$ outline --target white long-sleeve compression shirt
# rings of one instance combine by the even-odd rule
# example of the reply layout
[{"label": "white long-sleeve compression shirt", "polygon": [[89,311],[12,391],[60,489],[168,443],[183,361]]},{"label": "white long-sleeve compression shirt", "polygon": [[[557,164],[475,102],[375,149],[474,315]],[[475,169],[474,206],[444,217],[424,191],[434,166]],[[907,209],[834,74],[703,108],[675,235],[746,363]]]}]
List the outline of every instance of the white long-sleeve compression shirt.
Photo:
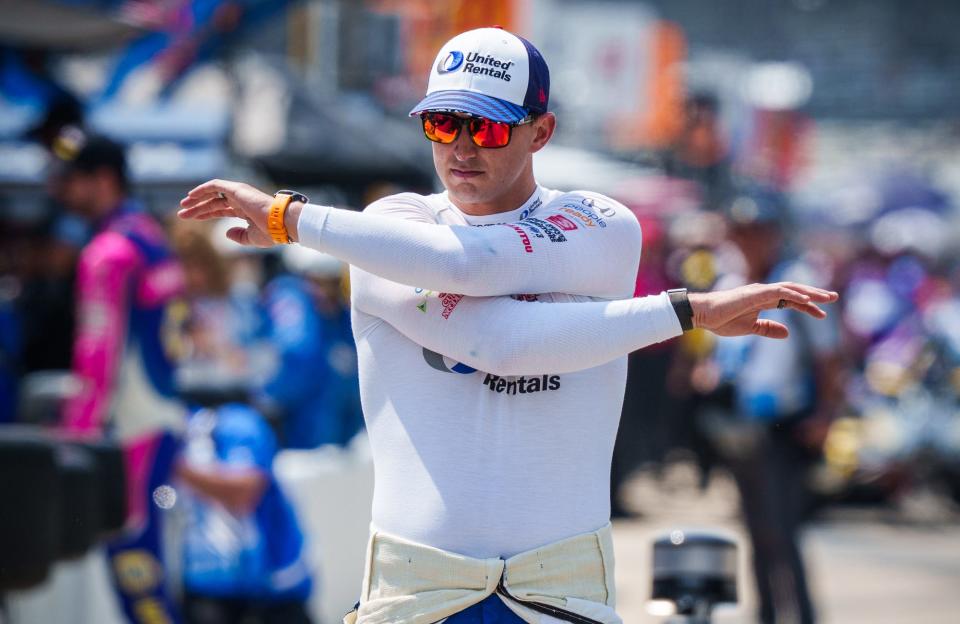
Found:
[{"label": "white long-sleeve compression shirt", "polygon": [[[664,295],[631,300],[639,250],[639,226],[626,208],[602,196],[567,195],[539,188],[524,205],[511,212],[481,218],[462,214],[443,194],[424,197],[406,194],[378,201],[349,223],[330,209],[314,231],[301,217],[301,241],[354,262],[352,277],[354,331],[358,348],[362,400],[376,466],[373,522],[379,529],[416,541],[476,557],[507,556],[604,525],[609,517],[609,466],[623,395],[627,351],[681,333],[675,314]],[[481,267],[452,277],[430,262],[462,267],[475,258]],[[473,293],[515,296],[478,297],[443,289],[456,284]],[[445,244],[434,243],[437,231]],[[367,224],[377,232],[371,240]]]}]

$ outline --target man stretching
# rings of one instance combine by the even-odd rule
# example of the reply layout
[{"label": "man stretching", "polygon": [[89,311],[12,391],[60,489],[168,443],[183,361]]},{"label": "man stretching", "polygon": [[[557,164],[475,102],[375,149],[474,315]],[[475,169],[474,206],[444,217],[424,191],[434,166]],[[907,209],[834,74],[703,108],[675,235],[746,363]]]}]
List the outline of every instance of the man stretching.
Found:
[{"label": "man stretching", "polygon": [[549,78],[546,63],[531,43],[502,29],[486,28],[459,34],[442,47],[432,68],[427,96],[414,110],[432,144],[436,170],[447,191],[430,196],[402,193],[372,203],[363,214],[311,204],[301,195],[282,192],[273,197],[242,183],[214,180],[194,188],[182,202],[181,218],[243,217],[249,225],[227,233],[236,242],[261,246],[295,242],[339,257],[352,265],[353,328],[358,350],[361,392],[376,470],[372,529],[359,608],[347,617],[365,624],[450,622],[616,622],[608,489],[611,457],[625,385],[627,353],[699,326],[722,335],[788,336],[785,325],[757,317],[762,309],[788,307],[822,318],[826,314],[815,304],[835,301],[837,294],[795,283],[757,284],[726,291],[688,295],[682,291],[631,299],[641,246],[641,230],[629,209],[589,190],[564,193],[539,187],[534,178],[532,156],[550,141],[557,120],[548,110]]}]

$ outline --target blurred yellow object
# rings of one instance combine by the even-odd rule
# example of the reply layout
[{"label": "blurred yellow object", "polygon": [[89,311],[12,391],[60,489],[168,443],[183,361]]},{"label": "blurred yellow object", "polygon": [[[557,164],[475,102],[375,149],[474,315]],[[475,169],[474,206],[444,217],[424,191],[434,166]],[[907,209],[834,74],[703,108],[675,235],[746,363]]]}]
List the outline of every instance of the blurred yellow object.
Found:
[{"label": "blurred yellow object", "polygon": [[342,296],[344,302],[351,302],[351,287],[349,265],[344,263],[341,276],[340,285],[341,296]]},{"label": "blurred yellow object", "polygon": [[829,466],[834,470],[848,477],[853,473],[858,464],[858,454],[861,446],[862,432],[862,421],[852,418],[839,418],[832,423],[826,438],[824,446],[824,456]]},{"label": "blurred yellow object", "polygon": [[52,146],[52,150],[55,156],[64,161],[72,161],[76,158],[84,144],[84,137],[81,131],[74,127],[68,127],[55,138]]},{"label": "blurred yellow object", "polygon": [[163,579],[163,567],[149,551],[142,549],[136,549],[117,554],[113,559],[113,568],[118,582],[125,591],[131,594],[145,594],[153,590]]},{"label": "blurred yellow object", "polygon": [[162,329],[162,344],[167,357],[174,362],[182,362],[189,355],[191,348],[187,336],[187,326],[191,317],[190,307],[186,299],[176,299],[165,308]]},{"label": "blurred yellow object", "polygon": [[708,289],[716,280],[716,266],[714,254],[710,251],[706,250],[698,250],[691,253],[683,262],[681,266],[681,276],[685,283],[694,289],[703,290]]},{"label": "blurred yellow object", "polygon": [[716,341],[716,337],[711,333],[702,329],[694,329],[683,334],[680,338],[681,349],[686,354],[696,358],[704,358],[711,354],[715,347]]},{"label": "blurred yellow object", "polygon": [[865,376],[869,386],[876,392],[884,396],[899,396],[913,381],[909,369],[892,362],[882,361],[872,361],[867,364],[865,370]]}]

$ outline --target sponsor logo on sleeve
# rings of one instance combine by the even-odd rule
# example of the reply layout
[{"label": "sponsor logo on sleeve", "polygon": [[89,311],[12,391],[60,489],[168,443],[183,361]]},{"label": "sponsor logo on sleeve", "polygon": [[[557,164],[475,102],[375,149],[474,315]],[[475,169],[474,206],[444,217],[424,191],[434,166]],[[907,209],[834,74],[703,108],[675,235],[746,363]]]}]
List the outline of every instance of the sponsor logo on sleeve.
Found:
[{"label": "sponsor logo on sleeve", "polygon": [[525,226],[531,225],[538,228],[546,234],[550,241],[555,243],[562,242],[566,242],[567,238],[563,235],[562,231],[551,223],[541,219],[535,218],[529,218],[523,222]]},{"label": "sponsor logo on sleeve", "polygon": [[525,253],[533,253],[533,248],[529,237],[526,231],[522,228],[517,225],[513,224],[502,224],[516,231],[519,236],[524,247]]},{"label": "sponsor logo on sleeve", "polygon": [[590,228],[598,226],[602,228],[608,227],[606,223],[600,216],[588,209],[577,204],[568,203],[559,208],[560,211],[565,213],[576,219],[587,227]]},{"label": "sponsor logo on sleeve", "polygon": [[[449,319],[450,315],[463,298],[463,294],[445,293],[435,293],[442,307],[441,316],[445,319]],[[422,313],[427,313],[428,309],[428,303],[434,292],[430,290],[426,290],[422,288],[415,288],[414,292],[421,297],[415,307]]]},{"label": "sponsor logo on sleeve", "polygon": [[614,208],[602,202],[598,206],[594,199],[590,198],[584,198],[580,201],[582,205],[588,208],[596,208],[603,216],[610,217],[615,216],[616,212]]},{"label": "sponsor logo on sleeve", "polygon": [[567,231],[572,231],[577,229],[577,225],[562,215],[551,215],[545,219],[554,224],[562,230]]},{"label": "sponsor logo on sleeve", "polygon": [[471,374],[477,371],[476,369],[435,352],[424,347],[422,351],[424,359],[428,365],[438,371],[448,373]]},{"label": "sponsor logo on sleeve", "polygon": [[428,308],[428,300],[432,292],[432,291],[421,288],[415,288],[415,293],[422,296],[422,298],[415,307],[422,313],[426,313]]},{"label": "sponsor logo on sleeve", "polygon": [[463,299],[464,295],[460,294],[442,293],[438,294],[443,310],[440,315],[445,319],[448,319],[453,311],[462,299]]}]

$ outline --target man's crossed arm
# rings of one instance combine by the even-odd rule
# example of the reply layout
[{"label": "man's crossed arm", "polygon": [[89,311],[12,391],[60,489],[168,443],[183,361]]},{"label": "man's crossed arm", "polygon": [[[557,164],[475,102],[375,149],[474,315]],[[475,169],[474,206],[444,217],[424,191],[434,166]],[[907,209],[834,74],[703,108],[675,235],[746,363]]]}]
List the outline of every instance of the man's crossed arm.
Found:
[{"label": "man's crossed arm", "polygon": [[[641,228],[630,211],[610,199],[590,192],[568,193],[542,207],[525,220],[488,226],[442,225],[414,194],[400,194],[374,203],[362,213],[323,206],[293,204],[288,210],[288,232],[305,246],[319,250],[380,276],[404,284],[474,296],[488,296],[556,292],[614,299],[631,295],[641,250]],[[262,238],[260,220],[273,198],[245,185],[208,183],[193,190],[182,203],[181,217],[204,219],[226,216],[241,216],[252,225],[231,230],[227,235],[244,244],[271,246],[272,240]]]},{"label": "man's crossed arm", "polygon": [[[308,205],[304,217],[320,236],[309,241],[318,248],[390,282],[414,284],[437,291],[460,294],[491,295],[556,292],[612,298],[606,285],[598,287],[598,270],[623,261],[622,256],[593,263],[575,262],[560,244],[547,260],[533,259],[534,254],[510,246],[503,234],[516,231],[509,227],[458,227],[416,222],[325,207]],[[782,339],[790,333],[784,324],[758,317],[761,310],[787,306],[821,319],[827,315],[817,304],[836,301],[837,293],[805,285],[787,282],[774,284],[754,284],[724,291],[690,294],[694,325],[721,335],[755,334]],[[593,323],[598,326],[588,348],[601,355],[604,339],[621,344],[621,350],[593,364],[580,363],[574,370],[584,369],[667,337],[649,329],[652,309],[666,310],[663,296],[620,301],[566,304],[536,305],[501,299],[471,302],[463,309],[495,306],[497,312],[529,316],[530,328],[548,320],[555,326],[561,309],[571,324]],[[238,243],[262,246],[272,245],[265,223],[273,197],[245,184],[215,180],[193,189],[181,203],[180,217],[200,219],[234,216],[246,219],[248,227],[232,229],[227,235]],[[465,278],[465,272],[449,266],[468,267],[467,258],[485,267]],[[491,309],[482,312],[487,323],[496,317]],[[512,358],[496,358],[502,366]],[[528,323],[512,317],[510,324]],[[379,314],[388,315],[389,304]],[[595,253],[603,254],[602,242]],[[457,358],[448,348],[443,353]],[[639,236],[634,247],[639,254]],[[469,354],[461,360],[470,364]],[[456,260],[433,263],[451,257]]]}]

